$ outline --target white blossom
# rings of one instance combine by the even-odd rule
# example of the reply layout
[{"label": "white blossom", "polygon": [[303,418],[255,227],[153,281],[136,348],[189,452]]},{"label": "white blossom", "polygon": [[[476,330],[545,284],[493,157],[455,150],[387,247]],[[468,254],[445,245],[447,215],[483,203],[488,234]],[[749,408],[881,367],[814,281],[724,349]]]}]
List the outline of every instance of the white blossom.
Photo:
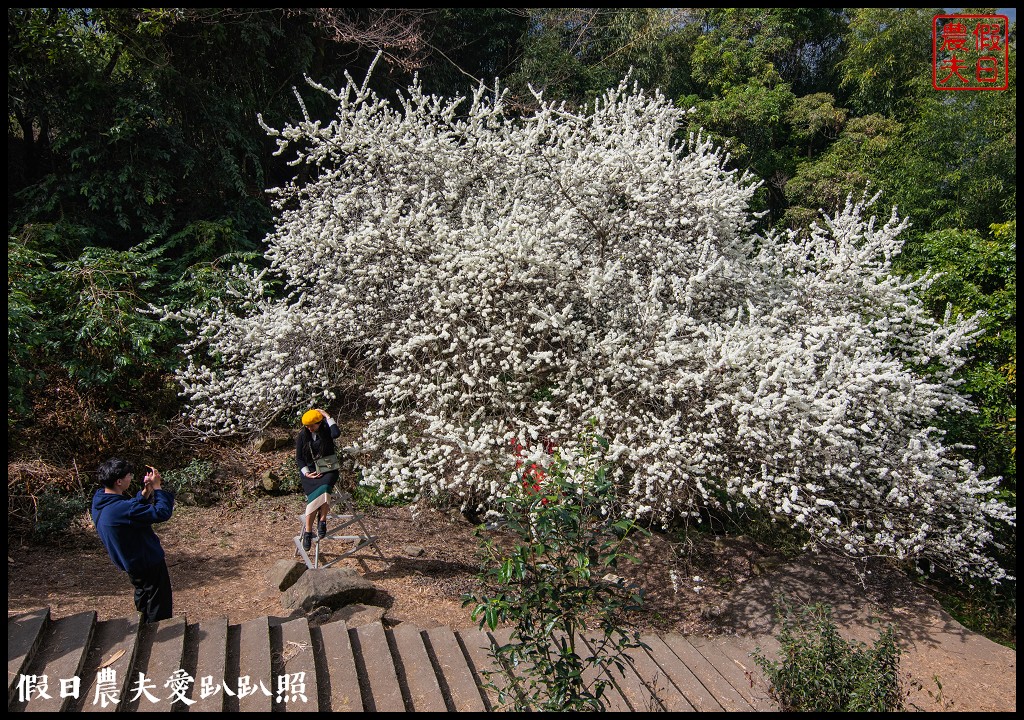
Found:
[{"label": "white blossom", "polygon": [[593,421],[609,445],[604,458],[614,462],[618,499],[627,514],[663,521],[727,503],[758,507],[805,528],[816,542],[852,553],[931,558],[953,572],[998,578],[1004,574],[986,554],[994,522],[1015,522],[1015,512],[991,497],[997,485],[942,444],[939,413],[972,411],[953,379],[978,331],[978,318],[931,319],[917,293],[933,279],[900,278],[891,272],[906,221],[865,217],[870,201],[853,202],[808,231],[754,235],[749,204],[756,182],[725,168],[723,152],[699,133],[677,143],[684,113],[663,97],[622,83],[580,113],[547,101],[525,118],[507,112],[504,95],[483,90],[450,101],[425,94],[417,84],[393,104],[351,80],[338,92],[312,84],[339,102],[329,124],[308,118],[268,132],[309,178],[276,189],[278,222],[266,239],[267,273],[238,269],[228,298],[209,309],[176,314],[196,328],[179,378],[195,424],[214,433],[260,429],[281,415],[361,391],[372,403],[358,448],[365,483],[395,495],[445,498],[467,507],[490,508],[514,486],[517,461],[547,466],[552,446],[567,460],[584,453],[577,441]]}]

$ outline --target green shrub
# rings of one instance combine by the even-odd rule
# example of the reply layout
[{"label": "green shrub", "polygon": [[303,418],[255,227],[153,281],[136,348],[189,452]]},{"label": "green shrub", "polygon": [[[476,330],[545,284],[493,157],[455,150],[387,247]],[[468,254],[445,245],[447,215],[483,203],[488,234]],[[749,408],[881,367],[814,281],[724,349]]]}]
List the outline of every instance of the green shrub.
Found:
[{"label": "green shrub", "polygon": [[176,493],[176,501],[186,505],[208,505],[217,499],[218,494],[211,481],[215,470],[213,464],[204,460],[194,459],[186,466],[180,469],[170,470],[163,474],[163,484],[165,489]]},{"label": "green shrub", "polygon": [[368,486],[360,484],[358,478],[353,493],[354,502],[358,510],[364,512],[376,507],[397,507],[402,506],[408,503],[409,499],[399,496],[394,496],[384,493],[376,486]]},{"label": "green shrub", "polygon": [[[637,529],[633,521],[612,519],[613,491],[606,466],[592,467],[588,456],[580,466],[571,467],[557,456],[546,472],[534,466],[522,470],[520,485],[504,504],[505,528],[516,537],[516,545],[506,553],[488,538],[480,542],[486,561],[479,577],[483,591],[464,596],[464,605],[474,604],[472,616],[483,627],[511,626],[509,643],[491,650],[505,682],[501,688],[489,681],[487,685],[498,692],[500,703],[517,711],[540,710],[587,711],[600,710],[607,681],[598,679],[589,684],[584,678],[584,669],[623,669],[625,650],[642,646],[637,632],[623,628],[623,613],[642,606],[642,592],[615,574],[621,560],[634,559],[623,552],[623,542]],[[595,631],[589,649],[581,635],[591,629]],[[600,437],[593,441],[608,447]]]},{"label": "green shrub", "polygon": [[43,492],[37,499],[35,523],[31,534],[38,539],[44,539],[60,535],[79,523],[84,519],[91,504],[90,499],[79,494],[65,494],[55,490]]},{"label": "green shrub", "polygon": [[782,711],[850,712],[869,711],[898,711],[904,708],[904,696],[899,675],[900,649],[896,641],[896,628],[891,625],[883,630],[873,647],[854,641],[848,641],[840,635],[829,606],[819,603],[803,607],[797,615],[784,601],[780,601],[779,618],[781,628],[779,634],[781,661],[769,660],[758,647],[752,655],[768,679],[772,696],[779,704]]},{"label": "green shrub", "polygon": [[276,492],[279,494],[294,494],[302,492],[301,484],[299,478],[299,473],[294,454],[290,454],[272,471],[277,477],[277,488]]}]

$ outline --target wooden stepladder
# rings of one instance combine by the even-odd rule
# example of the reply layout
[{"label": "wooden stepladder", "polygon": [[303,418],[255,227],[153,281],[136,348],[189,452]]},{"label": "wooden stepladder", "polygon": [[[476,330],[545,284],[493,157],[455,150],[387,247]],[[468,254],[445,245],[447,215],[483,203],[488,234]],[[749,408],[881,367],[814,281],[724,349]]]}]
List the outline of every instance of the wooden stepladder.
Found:
[{"label": "wooden stepladder", "polygon": [[[377,545],[377,537],[370,534],[363,520],[363,515],[355,509],[351,494],[344,492],[331,493],[330,500],[332,509],[341,513],[330,512],[327,517],[328,528],[326,536],[319,540],[314,533],[312,557],[302,546],[302,534],[305,528],[305,518],[308,513],[313,512],[324,502],[318,498],[308,505],[305,512],[299,516],[300,525],[298,534],[293,538],[297,556],[301,557],[309,569],[326,568],[346,557],[353,555],[369,547],[380,560],[387,560]],[[321,543],[339,542],[351,545],[328,562],[321,563]],[[350,528],[349,532],[358,531],[359,534],[338,534],[342,531]],[[317,526],[314,522],[314,532]]]}]

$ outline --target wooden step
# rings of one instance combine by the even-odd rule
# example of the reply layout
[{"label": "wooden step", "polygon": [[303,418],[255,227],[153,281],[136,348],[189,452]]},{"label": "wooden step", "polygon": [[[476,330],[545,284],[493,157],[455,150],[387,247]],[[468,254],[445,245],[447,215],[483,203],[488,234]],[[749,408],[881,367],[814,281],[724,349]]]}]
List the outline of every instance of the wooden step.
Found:
[{"label": "wooden step", "polygon": [[321,690],[327,699],[328,710],[334,712],[363,712],[365,708],[362,699],[359,676],[349,630],[344,622],[336,622],[320,626],[311,630],[311,638],[317,647],[317,656],[322,677],[320,684]]},{"label": "wooden step", "polygon": [[[182,616],[146,626],[139,615],[99,622],[94,611],[54,620],[45,608],[8,619],[10,711],[306,712],[483,712],[511,709],[513,703],[499,703],[499,693],[509,691],[507,674],[495,671],[494,648],[513,641],[510,629],[482,630],[421,629],[406,622],[388,630],[380,622],[348,629],[343,621],[312,627],[306,618],[259,618],[237,625],[222,617],[189,625]],[[748,638],[692,638],[668,634],[642,636],[645,646],[627,651],[623,671],[586,665],[584,678],[591,683],[601,677],[610,682],[601,702],[607,711],[776,711],[763,676],[750,654],[759,642]],[[596,650],[598,636],[581,637],[575,651],[585,659]],[[767,653],[777,652],[777,642],[772,638],[762,638]],[[78,677],[77,695],[68,683]],[[524,677],[524,666],[512,671]]]},{"label": "wooden step", "polygon": [[[228,680],[227,652],[228,646],[228,618],[222,617],[198,623],[188,635],[195,648],[195,670],[193,676],[195,680],[190,697],[195,703],[188,707],[189,712],[224,712],[228,695],[223,689]],[[228,686],[234,690],[237,683]]]},{"label": "wooden step", "polygon": [[494,642],[487,632],[480,630],[461,630],[456,633],[475,678],[482,691],[482,696],[488,709],[492,711],[505,709],[499,698],[499,693],[505,690],[507,686],[505,679],[495,662],[491,653]]},{"label": "wooden step", "polygon": [[433,662],[437,666],[440,679],[446,684],[443,690],[451,705],[451,711],[460,712],[485,712],[487,707],[476,677],[454,631],[446,627],[430,628],[425,632]]},{"label": "wooden step", "polygon": [[[722,709],[728,711],[752,711],[753,707],[746,701],[740,693],[684,636],[676,634],[666,634],[649,643],[657,654],[656,658],[661,666],[669,670],[676,666],[667,653],[673,653],[685,670],[678,670],[677,675],[687,672],[693,675]],[[697,709],[705,710],[703,700],[695,696],[688,696]],[[677,683],[686,694],[687,680],[681,679]]]},{"label": "wooden step", "polygon": [[777,707],[769,698],[763,684],[763,678],[755,667],[753,661],[747,654],[752,648],[746,649],[748,644],[736,637],[714,638],[695,638],[689,638],[689,643],[702,654],[742,697],[745,701],[758,711],[776,711]]},{"label": "wooden step", "polygon": [[[610,667],[607,671],[609,677],[630,706],[633,712],[657,712],[664,711],[664,707],[654,691],[658,688],[651,678],[653,687],[648,685],[643,678],[639,676],[631,661],[627,663],[620,669]],[[592,634],[584,634],[583,638],[593,654],[599,650],[599,637]]]},{"label": "wooden step", "polygon": [[350,629],[350,638],[352,642],[360,678],[360,685],[363,695],[365,712],[406,712],[406,707],[399,682],[395,665],[383,626],[379,622]]},{"label": "wooden step", "polygon": [[75,701],[73,684],[77,679],[79,694],[81,676],[92,640],[96,622],[96,611],[86,611],[75,615],[46,622],[38,647],[17,683],[14,701],[9,707],[13,711],[36,712],[64,712]]},{"label": "wooden step", "polygon": [[402,623],[389,632],[397,672],[410,712],[449,712],[448,704],[443,694],[420,629],[406,623]]},{"label": "wooden step", "polygon": [[269,622],[268,617],[262,617],[241,624],[239,638],[239,674],[226,678],[226,682],[236,684],[238,712],[270,712],[273,708],[274,685],[272,676]]},{"label": "wooden step", "polygon": [[275,651],[275,657],[279,659],[280,670],[275,673],[275,685],[273,689],[276,709],[291,712],[309,712],[330,711],[329,707],[321,708],[314,648],[307,618],[296,618],[280,624],[280,648]]},{"label": "wooden step", "polygon": [[26,674],[28,666],[34,657],[43,638],[45,630],[50,620],[49,607],[8,618],[8,656],[9,660],[8,673],[8,707],[12,704],[18,692],[18,686],[22,676]]},{"label": "wooden step", "polygon": [[133,616],[98,622],[93,643],[82,674],[81,693],[73,709],[80,712],[116,712],[125,706],[132,677],[131,670],[135,663],[140,640],[141,614],[137,613]]},{"label": "wooden step", "polygon": [[[138,657],[131,670],[127,702],[123,709],[132,712],[176,712],[183,703],[176,699],[174,678],[179,676],[184,669],[183,665],[186,622],[185,617],[176,617],[149,624],[143,624],[141,628]],[[181,686],[187,692],[188,686],[182,677]]]}]

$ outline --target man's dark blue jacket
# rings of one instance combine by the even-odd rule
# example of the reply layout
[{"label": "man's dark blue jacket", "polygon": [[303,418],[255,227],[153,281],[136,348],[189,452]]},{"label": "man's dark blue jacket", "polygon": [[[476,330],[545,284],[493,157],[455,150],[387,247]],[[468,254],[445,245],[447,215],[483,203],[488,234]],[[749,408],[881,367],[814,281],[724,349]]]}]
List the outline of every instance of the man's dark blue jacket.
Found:
[{"label": "man's dark blue jacket", "polygon": [[91,515],[98,534],[114,564],[128,573],[137,573],[151,567],[164,560],[165,554],[158,537],[152,527],[153,523],[164,522],[172,516],[174,502],[173,494],[161,489],[154,490],[152,502],[144,498],[141,491],[133,498],[106,492],[101,487],[93,497]]}]

